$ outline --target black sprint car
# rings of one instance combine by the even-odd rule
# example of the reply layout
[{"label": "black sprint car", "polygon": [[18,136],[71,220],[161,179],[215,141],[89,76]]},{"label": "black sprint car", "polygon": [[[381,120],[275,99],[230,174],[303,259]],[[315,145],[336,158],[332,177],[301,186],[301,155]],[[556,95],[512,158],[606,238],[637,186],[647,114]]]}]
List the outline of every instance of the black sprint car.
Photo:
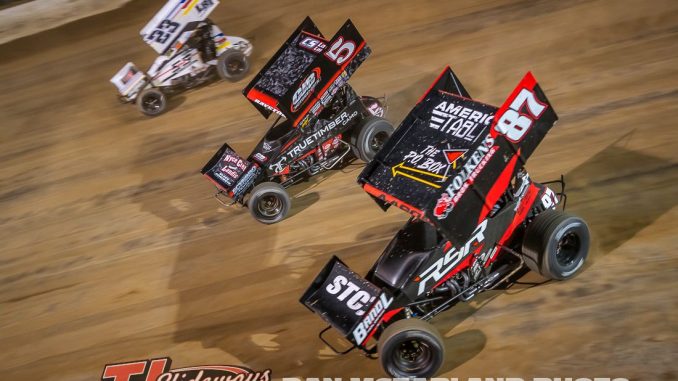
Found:
[{"label": "black sprint car", "polygon": [[[581,269],[588,254],[590,239],[588,227],[582,219],[556,209],[558,205],[565,206],[564,179],[557,180],[561,188],[558,194],[544,184],[533,182],[523,165],[557,120],[557,116],[532,74],[528,73],[500,108],[472,100],[453,72],[447,67],[357,179],[360,185],[384,210],[393,205],[411,214],[411,218],[396,235],[364,278],[352,271],[335,256],[331,259],[301,298],[302,303],[330,324],[319,336],[340,354],[358,348],[371,357],[378,355],[384,370],[392,377],[430,377],[436,374],[444,360],[444,342],[429,320],[461,301],[468,301],[480,292],[511,283],[517,271],[530,269],[549,279],[563,280],[571,278]],[[352,344],[347,351],[341,351],[324,339],[323,334],[333,326]]]},{"label": "black sprint car", "polygon": [[275,113],[278,118],[246,159],[239,157],[228,144],[224,144],[200,172],[217,186],[217,199],[224,195],[232,200],[231,204],[247,206],[255,219],[268,225],[283,220],[291,208],[291,200],[285,188],[319,173],[335,167],[353,156],[369,163],[393,132],[393,127],[384,117],[386,106],[383,98],[359,96],[347,82],[358,67],[372,52],[351,21],[347,20],[333,38],[326,40],[308,16],[244,90],[244,94],[266,118]]}]

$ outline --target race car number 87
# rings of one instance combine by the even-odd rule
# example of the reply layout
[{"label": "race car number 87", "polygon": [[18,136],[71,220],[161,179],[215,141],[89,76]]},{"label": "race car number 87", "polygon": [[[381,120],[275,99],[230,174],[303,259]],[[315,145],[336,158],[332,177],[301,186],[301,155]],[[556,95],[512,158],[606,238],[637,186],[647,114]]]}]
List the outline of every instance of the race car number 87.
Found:
[{"label": "race car number 87", "polygon": [[[495,130],[504,135],[511,141],[515,143],[520,142],[531,127],[535,119],[539,117],[548,106],[542,103],[538,100],[533,92],[525,88],[523,88],[497,122]],[[524,105],[529,115],[529,116],[520,112]]]}]

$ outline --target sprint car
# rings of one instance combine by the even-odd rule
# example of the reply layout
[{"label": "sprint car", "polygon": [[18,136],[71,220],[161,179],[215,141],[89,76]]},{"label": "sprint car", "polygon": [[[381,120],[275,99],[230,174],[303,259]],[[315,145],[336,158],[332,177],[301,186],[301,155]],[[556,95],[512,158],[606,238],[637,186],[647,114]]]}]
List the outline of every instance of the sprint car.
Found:
[{"label": "sprint car", "polygon": [[227,205],[240,204],[247,207],[254,218],[264,224],[276,223],[285,218],[292,206],[286,188],[321,172],[338,166],[356,156],[366,162],[370,161],[393,132],[393,127],[384,117],[386,106],[384,98],[358,96],[348,83],[350,77],[371,52],[351,20],[347,20],[336,34],[329,40],[325,39],[311,19],[307,17],[243,91],[244,95],[265,118],[276,114],[276,120],[246,159],[240,157],[228,144],[224,144],[200,171],[217,187],[216,199]]},{"label": "sprint car", "polygon": [[135,64],[129,62],[111,78],[110,82],[117,87],[121,103],[136,103],[139,110],[145,115],[156,116],[166,111],[169,96],[176,93],[205,83],[213,79],[216,74],[223,79],[234,81],[242,79],[250,69],[248,59],[252,51],[252,44],[243,38],[224,35],[220,28],[212,23],[208,17],[218,4],[219,0],[170,0],[140,32],[143,40],[160,55],[147,72],[140,71]]},{"label": "sprint car", "polygon": [[[384,210],[394,205],[410,214],[411,218],[394,237],[364,278],[353,271],[337,257],[330,259],[299,301],[330,324],[319,336],[325,343],[340,354],[358,348],[370,357],[378,357],[385,372],[394,377],[430,377],[436,374],[444,360],[445,347],[441,337],[429,320],[461,301],[468,301],[481,292],[512,284],[516,273],[532,270],[549,279],[562,280],[571,278],[581,269],[588,254],[590,239],[588,227],[582,219],[564,212],[566,196],[564,178],[553,182],[561,185],[558,193],[543,184],[533,182],[524,168],[525,162],[557,120],[557,116],[532,74],[528,73],[500,108],[472,100],[453,72],[447,67],[359,176],[358,183]],[[351,343],[349,349],[343,351],[326,339],[324,333],[333,327]]]}]

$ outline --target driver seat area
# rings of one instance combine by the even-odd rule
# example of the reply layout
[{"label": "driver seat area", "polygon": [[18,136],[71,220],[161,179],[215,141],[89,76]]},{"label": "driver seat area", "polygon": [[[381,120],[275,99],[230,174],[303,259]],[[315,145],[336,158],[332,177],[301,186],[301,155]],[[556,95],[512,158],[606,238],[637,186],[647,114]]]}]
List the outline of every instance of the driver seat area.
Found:
[{"label": "driver seat area", "polygon": [[382,254],[374,267],[374,276],[386,285],[396,288],[400,288],[428,258],[442,238],[433,226],[425,222],[411,219],[405,225],[396,235]]}]

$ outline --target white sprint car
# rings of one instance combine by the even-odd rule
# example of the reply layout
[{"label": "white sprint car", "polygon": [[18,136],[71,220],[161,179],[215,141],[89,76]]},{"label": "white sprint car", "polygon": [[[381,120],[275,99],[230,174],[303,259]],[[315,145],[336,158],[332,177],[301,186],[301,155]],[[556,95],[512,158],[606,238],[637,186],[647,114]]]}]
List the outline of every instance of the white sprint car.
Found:
[{"label": "white sprint car", "polygon": [[132,62],[128,63],[109,80],[117,87],[120,94],[119,98],[124,103],[136,103],[140,111],[149,116],[159,115],[166,110],[168,96],[172,94],[204,83],[212,78],[216,72],[221,78],[236,81],[242,79],[249,70],[248,58],[252,51],[252,44],[244,38],[227,36],[207,18],[220,2],[217,0],[170,0],[140,32],[143,40],[153,48],[159,55],[151,67],[147,72],[140,71]]}]

